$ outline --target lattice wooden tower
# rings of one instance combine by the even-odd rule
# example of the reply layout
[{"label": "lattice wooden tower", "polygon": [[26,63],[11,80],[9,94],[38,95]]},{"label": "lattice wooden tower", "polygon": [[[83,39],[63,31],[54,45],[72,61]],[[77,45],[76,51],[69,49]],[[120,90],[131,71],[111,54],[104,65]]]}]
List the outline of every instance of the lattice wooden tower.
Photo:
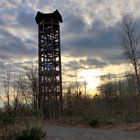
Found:
[{"label": "lattice wooden tower", "polygon": [[61,58],[60,39],[60,27],[59,23],[62,23],[62,18],[58,10],[54,11],[56,12],[51,13],[43,14],[45,13],[38,12],[35,18],[36,21],[38,25],[38,44],[39,72],[39,99],[38,97],[39,106],[43,111],[45,116],[49,118],[59,118],[62,112],[62,86],[61,67]]}]

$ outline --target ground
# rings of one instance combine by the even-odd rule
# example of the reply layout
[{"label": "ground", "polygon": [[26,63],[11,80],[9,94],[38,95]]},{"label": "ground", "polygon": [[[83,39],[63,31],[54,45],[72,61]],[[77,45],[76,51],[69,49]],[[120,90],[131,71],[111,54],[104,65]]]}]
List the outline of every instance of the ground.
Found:
[{"label": "ground", "polygon": [[84,128],[80,128],[68,127],[52,126],[50,125],[46,127],[47,134],[48,138],[48,140],[140,140],[140,132],[139,130],[135,131],[130,130],[132,131],[116,130],[108,130],[100,129]]}]

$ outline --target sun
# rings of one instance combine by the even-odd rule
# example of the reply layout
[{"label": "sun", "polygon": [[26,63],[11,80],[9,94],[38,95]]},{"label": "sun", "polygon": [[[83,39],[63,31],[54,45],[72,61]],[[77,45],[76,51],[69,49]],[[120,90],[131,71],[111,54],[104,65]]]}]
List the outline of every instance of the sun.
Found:
[{"label": "sun", "polygon": [[97,88],[100,84],[100,76],[102,75],[102,71],[98,69],[89,69],[87,70],[83,70],[79,71],[78,76],[79,81],[85,81],[87,86],[87,90],[93,90]]}]

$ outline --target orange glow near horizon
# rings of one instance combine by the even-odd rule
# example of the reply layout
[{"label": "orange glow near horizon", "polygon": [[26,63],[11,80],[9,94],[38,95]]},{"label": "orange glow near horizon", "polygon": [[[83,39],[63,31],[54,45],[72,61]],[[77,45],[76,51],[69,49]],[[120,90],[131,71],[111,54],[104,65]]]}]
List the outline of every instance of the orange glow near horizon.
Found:
[{"label": "orange glow near horizon", "polygon": [[98,69],[90,69],[88,70],[81,70],[78,74],[78,80],[81,81],[85,81],[86,82],[86,86],[88,91],[92,91],[93,94],[93,90],[95,92],[97,87],[100,85],[100,76],[103,75],[102,71]]}]

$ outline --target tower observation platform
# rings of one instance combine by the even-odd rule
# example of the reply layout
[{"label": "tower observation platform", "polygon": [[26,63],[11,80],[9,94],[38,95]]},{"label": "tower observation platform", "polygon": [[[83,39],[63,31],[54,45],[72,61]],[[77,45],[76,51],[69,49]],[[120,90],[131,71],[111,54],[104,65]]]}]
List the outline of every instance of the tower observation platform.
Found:
[{"label": "tower observation platform", "polygon": [[42,110],[45,117],[52,119],[60,117],[62,112],[62,83],[61,64],[61,57],[60,38],[60,26],[59,24],[63,22],[62,17],[59,12],[58,10],[57,10],[52,13],[42,13],[38,11],[36,16],[35,18],[36,22],[38,25],[38,64],[39,84],[39,88],[38,105],[41,110]]}]

